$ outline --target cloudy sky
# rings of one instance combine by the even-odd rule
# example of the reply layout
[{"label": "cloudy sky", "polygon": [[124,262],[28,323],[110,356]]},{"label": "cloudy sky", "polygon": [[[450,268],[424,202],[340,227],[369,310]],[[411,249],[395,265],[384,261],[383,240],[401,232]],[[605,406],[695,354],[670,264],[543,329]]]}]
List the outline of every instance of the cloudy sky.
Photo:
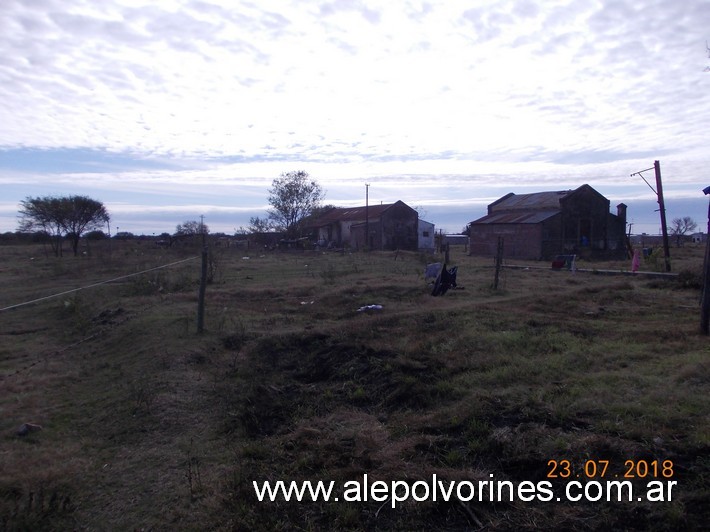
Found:
[{"label": "cloudy sky", "polygon": [[[486,204],[507,193],[570,189],[588,183],[612,201],[628,203],[634,233],[660,231],[654,192],[634,173],[661,163],[668,218],[691,215],[704,230],[708,205],[701,190],[710,183],[710,62],[705,42],[710,39],[710,0],[610,0],[334,1],[101,0],[1,0],[0,35],[0,232],[16,230],[18,203],[27,196],[86,194],[107,204],[114,227],[138,233],[173,231],[177,223],[203,216],[213,231],[231,232],[265,213],[270,182],[284,171],[305,170],[324,187],[328,204],[364,205],[366,183],[370,183],[370,203],[405,201],[442,229],[454,232],[485,213]],[[642,174],[655,186],[653,170]]]}]

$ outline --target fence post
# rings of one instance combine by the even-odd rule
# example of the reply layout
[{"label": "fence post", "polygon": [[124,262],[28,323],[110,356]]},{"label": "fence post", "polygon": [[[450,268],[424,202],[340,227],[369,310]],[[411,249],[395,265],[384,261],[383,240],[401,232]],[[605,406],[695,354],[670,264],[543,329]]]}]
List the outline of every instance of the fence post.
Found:
[{"label": "fence post", "polygon": [[504,241],[503,237],[499,236],[498,238],[497,251],[495,259],[495,270],[494,283],[493,287],[496,291],[498,288],[499,282],[499,278],[501,267],[503,251],[503,247]]},{"label": "fence post", "polygon": [[202,334],[204,330],[204,318],[205,296],[207,277],[207,271],[208,253],[206,247],[203,247],[201,258],[201,272],[198,299],[197,333]]},{"label": "fence post", "polygon": [[707,335],[710,333],[710,235],[706,235],[706,246],[703,270],[703,285],[701,301],[701,312],[700,329],[702,334]]},{"label": "fence post", "polygon": [[706,245],[703,269],[703,285],[701,301],[701,310],[700,329],[702,334],[707,335],[710,333],[710,202],[708,205],[708,234],[706,234]]}]

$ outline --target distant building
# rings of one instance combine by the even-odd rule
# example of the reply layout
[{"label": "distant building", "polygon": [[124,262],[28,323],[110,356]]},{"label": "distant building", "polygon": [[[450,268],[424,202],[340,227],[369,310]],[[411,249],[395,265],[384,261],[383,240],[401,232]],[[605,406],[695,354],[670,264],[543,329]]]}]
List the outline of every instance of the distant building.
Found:
[{"label": "distant building", "polygon": [[635,235],[631,235],[630,240],[632,246],[637,247],[648,248],[659,247],[663,245],[663,239],[662,235],[656,235],[645,233]]},{"label": "distant building", "polygon": [[443,234],[442,237],[442,243],[452,245],[467,245],[469,240],[469,236],[465,234]]},{"label": "distant building", "polygon": [[626,204],[618,204],[616,214],[609,213],[610,201],[586,183],[574,190],[520,194],[509,193],[488,206],[488,214],[470,223],[470,255],[495,255],[499,236],[504,238],[504,257],[523,259],[550,259],[559,254],[577,254],[583,257],[623,258],[626,253]]},{"label": "distant building", "polygon": [[399,249],[416,251],[418,247],[418,212],[401,201],[390,204],[385,204],[347,208],[332,208],[308,224],[319,246],[332,247],[348,247],[356,249],[391,250]]}]

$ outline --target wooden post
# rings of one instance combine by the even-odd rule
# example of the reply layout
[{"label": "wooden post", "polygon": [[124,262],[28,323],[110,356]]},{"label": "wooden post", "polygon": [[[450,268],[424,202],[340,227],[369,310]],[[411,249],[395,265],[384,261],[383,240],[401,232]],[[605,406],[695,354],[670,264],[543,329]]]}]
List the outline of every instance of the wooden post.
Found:
[{"label": "wooden post", "polygon": [[206,237],[204,227],[204,218],[203,214],[200,218],[200,230],[202,243],[201,264],[201,270],[200,283],[198,295],[197,333],[202,334],[204,330],[204,318],[205,296],[207,280],[208,260],[208,252],[206,242]]},{"label": "wooden post", "polygon": [[206,248],[203,248],[201,256],[201,270],[200,283],[198,297],[198,305],[197,328],[198,334],[202,334],[204,330],[204,317],[205,297],[207,278],[207,271],[208,253]]},{"label": "wooden post", "polygon": [[664,199],[662,185],[660,167],[660,163],[656,160],[654,163],[655,174],[656,178],[658,202],[660,211],[662,235],[663,237],[663,241],[665,264],[666,272],[670,272],[671,268],[668,235]]},{"label": "wooden post", "polygon": [[365,237],[364,241],[365,251],[370,251],[370,245],[369,222],[369,184],[366,184],[366,203],[365,214],[366,218],[365,225]]},{"label": "wooden post", "polygon": [[497,251],[495,259],[495,272],[494,283],[493,287],[495,291],[498,289],[499,282],[499,278],[502,262],[504,240],[502,236],[499,236],[498,239]]},{"label": "wooden post", "polygon": [[445,245],[445,256],[444,263],[447,264],[450,262],[450,250],[448,241]]},{"label": "wooden post", "polygon": [[111,237],[110,220],[107,220],[108,238],[108,249],[109,261],[111,260],[112,256],[112,246]]}]

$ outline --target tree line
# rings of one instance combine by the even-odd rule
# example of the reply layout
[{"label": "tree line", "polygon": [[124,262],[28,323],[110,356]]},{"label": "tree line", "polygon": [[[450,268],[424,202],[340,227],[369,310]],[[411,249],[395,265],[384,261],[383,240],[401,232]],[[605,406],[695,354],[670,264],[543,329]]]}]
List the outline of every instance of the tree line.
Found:
[{"label": "tree line", "polygon": [[[83,195],[28,197],[20,203],[20,218],[18,230],[22,233],[34,233],[44,235],[49,242],[56,257],[63,256],[62,242],[69,239],[74,256],[77,256],[81,237],[92,232],[101,232],[105,226],[110,236],[110,216],[103,202],[84,196]],[[268,201],[271,206],[265,218],[252,217],[247,232],[283,232],[289,238],[299,237],[305,220],[323,211],[324,189],[303,170],[284,173],[272,181]],[[202,222],[186,221],[176,226],[175,236],[180,237],[209,233],[209,227]]]}]

